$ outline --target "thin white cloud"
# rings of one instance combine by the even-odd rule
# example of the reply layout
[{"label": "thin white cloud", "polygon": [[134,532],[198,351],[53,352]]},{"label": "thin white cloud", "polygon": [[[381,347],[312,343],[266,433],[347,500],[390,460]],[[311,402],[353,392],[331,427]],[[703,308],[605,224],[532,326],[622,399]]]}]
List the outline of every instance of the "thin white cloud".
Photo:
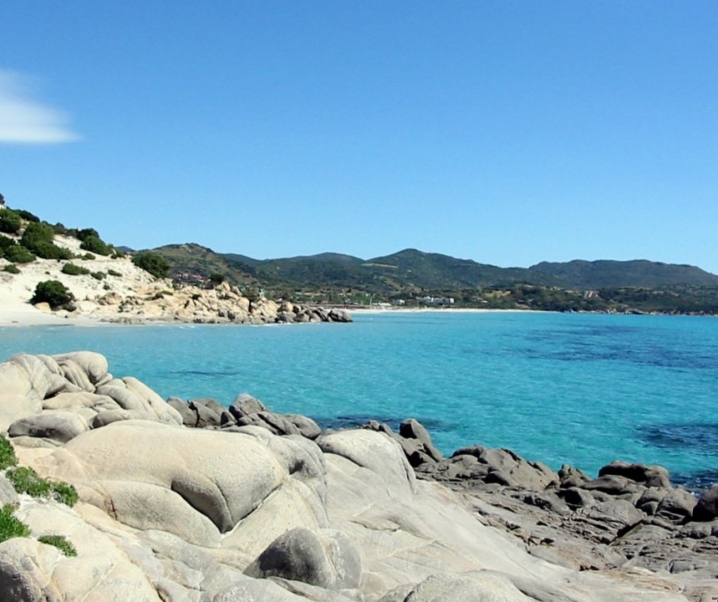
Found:
[{"label": "thin white cloud", "polygon": [[73,142],[81,137],[71,128],[68,114],[33,98],[33,89],[31,78],[15,71],[0,69],[0,143],[33,144],[51,144]]}]

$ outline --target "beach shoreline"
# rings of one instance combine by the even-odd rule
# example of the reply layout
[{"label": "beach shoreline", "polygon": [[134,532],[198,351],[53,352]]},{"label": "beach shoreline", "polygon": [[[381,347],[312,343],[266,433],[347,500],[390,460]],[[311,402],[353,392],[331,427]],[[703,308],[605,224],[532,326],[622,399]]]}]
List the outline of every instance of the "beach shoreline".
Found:
[{"label": "beach shoreline", "polygon": [[88,316],[84,316],[80,315],[74,316],[70,313],[63,316],[42,311],[29,303],[15,302],[0,302],[0,328],[12,327],[17,328],[43,326],[97,326],[102,324],[101,321]]}]

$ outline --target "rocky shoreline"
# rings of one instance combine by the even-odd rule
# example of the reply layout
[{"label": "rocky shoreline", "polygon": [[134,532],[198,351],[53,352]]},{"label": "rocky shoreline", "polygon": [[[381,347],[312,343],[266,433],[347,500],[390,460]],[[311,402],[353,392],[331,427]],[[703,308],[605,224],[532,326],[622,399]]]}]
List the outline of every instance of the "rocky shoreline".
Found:
[{"label": "rocky shoreline", "polygon": [[[434,447],[426,430],[416,420],[404,420],[398,432],[375,421],[358,428],[331,432],[304,415],[274,413],[250,395],[242,394],[228,408],[211,399],[163,399],[136,378],[113,378],[104,356],[87,351],[53,356],[16,356],[0,365],[0,431],[5,432],[21,465],[54,482],[60,480],[75,486],[80,500],[71,507],[47,497],[16,492],[7,476],[0,475],[0,502],[29,528],[30,537],[12,537],[0,543],[0,598],[31,602],[95,600],[185,602],[275,601],[280,602],[458,602],[465,601],[560,602],[633,600],[706,602],[718,600],[718,485],[704,491],[699,498],[672,483],[662,467],[615,462],[601,469],[596,479],[566,465],[557,472],[503,449],[463,448],[446,458]],[[62,536],[75,546],[74,558],[37,539],[49,534]]]},{"label": "rocky shoreline", "polygon": [[[294,304],[286,300],[278,302],[263,297],[260,293],[253,295],[225,281],[215,285],[209,282],[203,287],[176,283],[168,279],[155,277],[134,264],[129,257],[105,256],[85,251],[80,246],[80,241],[72,237],[57,235],[54,243],[74,255],[73,260],[63,261],[38,258],[10,272],[4,269],[11,264],[6,258],[0,258],[0,324],[33,325],[53,320],[58,323],[106,323],[129,324],[165,323],[215,324],[258,324],[332,322],[352,322],[351,314],[343,309]],[[52,307],[47,303],[30,304],[38,283],[55,280],[71,293],[74,301],[66,307]],[[68,263],[76,268],[71,274],[66,271]]]}]

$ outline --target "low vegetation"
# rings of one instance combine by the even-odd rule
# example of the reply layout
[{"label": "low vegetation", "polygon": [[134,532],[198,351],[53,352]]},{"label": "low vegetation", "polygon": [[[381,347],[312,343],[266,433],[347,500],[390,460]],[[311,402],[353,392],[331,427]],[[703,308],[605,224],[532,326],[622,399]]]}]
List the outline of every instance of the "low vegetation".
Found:
[{"label": "low vegetation", "polygon": [[35,498],[51,498],[59,502],[67,505],[71,507],[78,501],[78,495],[75,489],[72,485],[58,481],[57,482],[48,480],[41,477],[31,468],[18,466],[10,468],[6,471],[6,476],[18,493],[25,493]]},{"label": "low vegetation", "polygon": [[72,263],[67,263],[62,266],[61,272],[68,275],[86,275],[90,274],[90,270],[80,266],[78,266]]},{"label": "low vegetation", "polygon": [[0,542],[19,537],[29,537],[31,533],[30,528],[14,516],[15,509],[11,504],[7,504],[0,509]]},{"label": "low vegetation", "polygon": [[34,304],[45,302],[49,304],[53,309],[64,308],[68,308],[74,299],[74,295],[60,282],[56,280],[43,281],[37,284],[34,294],[30,302]]},{"label": "low vegetation", "polygon": [[0,435],[0,471],[17,465],[17,459],[13,448],[9,441],[4,437]]},{"label": "low vegetation", "polygon": [[88,228],[77,231],[76,236],[81,242],[80,248],[87,251],[104,256],[109,256],[114,252],[114,248],[102,240],[97,231],[91,228]]},{"label": "low vegetation", "polygon": [[38,538],[39,542],[56,547],[59,550],[67,557],[77,557],[77,551],[73,544],[65,537],[61,535],[46,535]]},{"label": "low vegetation", "polygon": [[33,253],[23,246],[16,244],[14,244],[5,249],[4,258],[11,262],[21,264],[26,264],[34,261],[37,257]]},{"label": "low vegetation", "polygon": [[17,212],[7,208],[0,211],[0,232],[15,234],[19,232],[22,226],[22,218]]},{"label": "low vegetation", "polygon": [[[17,460],[13,447],[4,436],[0,436],[0,470],[4,470],[7,478],[18,494],[27,494],[35,498],[51,499],[72,507],[78,500],[78,494],[74,487],[67,483],[59,481],[52,481],[39,477],[32,468],[17,466]],[[0,542],[17,537],[31,537],[31,529],[15,516],[15,507],[11,504],[7,504],[0,509]],[[46,535],[38,538],[39,542],[54,546],[67,556],[76,556],[77,552],[73,544],[65,537],[61,535]]]},{"label": "low vegetation", "polygon": [[23,246],[37,256],[46,259],[71,259],[73,255],[69,250],[58,246],[54,244],[54,230],[49,224],[40,222],[31,222],[25,228],[20,241]]},{"label": "low vegetation", "polygon": [[145,251],[137,254],[132,257],[132,262],[138,267],[146,271],[157,278],[165,278],[168,274],[170,269],[170,265],[160,254],[150,251]]}]

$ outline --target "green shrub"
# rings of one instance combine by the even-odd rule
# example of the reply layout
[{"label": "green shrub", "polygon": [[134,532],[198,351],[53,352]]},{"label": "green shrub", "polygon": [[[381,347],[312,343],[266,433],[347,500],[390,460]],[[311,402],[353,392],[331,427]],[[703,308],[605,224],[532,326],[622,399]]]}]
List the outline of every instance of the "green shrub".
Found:
[{"label": "green shrub", "polygon": [[49,497],[51,490],[50,484],[47,480],[40,477],[37,474],[32,468],[21,466],[7,469],[6,476],[11,482],[17,493],[26,493],[33,497]]},{"label": "green shrub", "polygon": [[95,260],[95,256],[91,253],[85,253],[84,255],[80,257],[81,259],[88,260]]},{"label": "green shrub", "polygon": [[22,220],[19,214],[15,211],[6,208],[1,210],[0,211],[0,232],[15,234],[19,232],[22,226]]},{"label": "green shrub", "polygon": [[135,265],[148,272],[157,278],[162,278],[166,277],[170,269],[169,263],[158,253],[150,251],[145,251],[137,254],[132,257],[132,261]]},{"label": "green shrub", "polygon": [[121,277],[122,275],[121,273],[116,271],[112,269],[109,269],[108,272],[109,275],[117,277]]},{"label": "green shrub", "polygon": [[86,275],[90,274],[90,270],[80,266],[71,263],[67,263],[63,265],[61,272],[65,274],[72,275]]},{"label": "green shrub", "polygon": [[61,535],[46,535],[38,538],[38,541],[45,544],[54,546],[66,556],[71,557],[77,556],[77,551],[73,544],[65,537]]},{"label": "green shrub", "polygon": [[34,295],[30,302],[34,304],[42,302],[47,302],[53,308],[57,308],[67,306],[75,299],[72,293],[60,282],[56,280],[51,280],[38,283],[36,287]]},{"label": "green shrub", "polygon": [[16,244],[16,242],[12,239],[8,237],[1,234],[0,235],[0,252],[1,252],[10,247]]},{"label": "green shrub", "polygon": [[41,477],[30,467],[19,466],[17,467],[9,468],[6,473],[6,477],[10,480],[17,493],[25,493],[35,498],[51,498],[56,500],[69,506],[73,506],[78,500],[78,495],[76,489],[71,485],[67,483],[59,481],[50,481]]},{"label": "green shrub", "polygon": [[102,280],[106,277],[106,273],[101,271],[96,271],[98,272],[91,272],[91,274],[90,274],[94,279],[98,280]]},{"label": "green shrub", "polygon": [[39,257],[46,259],[68,260],[74,257],[73,253],[68,249],[59,247],[53,243],[44,242],[40,242],[31,250]]},{"label": "green shrub", "polygon": [[40,222],[40,219],[32,213],[28,211],[20,209],[16,209],[15,212],[23,219],[30,222],[36,223]]},{"label": "green shrub", "polygon": [[36,259],[35,255],[24,247],[16,244],[5,249],[4,256],[8,261],[21,264],[30,263]]},{"label": "green shrub", "polygon": [[12,538],[21,537],[30,537],[30,528],[14,516],[15,509],[11,504],[7,504],[0,509],[0,542],[8,540]]},{"label": "green shrub", "polygon": [[57,235],[68,235],[69,231],[68,230],[62,223],[58,222],[52,226],[54,234]]},{"label": "green shrub", "polygon": [[113,247],[104,242],[97,236],[88,236],[82,240],[80,248],[103,256],[109,256],[113,251]]},{"label": "green shrub", "polygon": [[5,266],[4,265],[3,271],[7,273],[15,274],[19,274],[20,272],[19,268],[14,264],[9,264]]},{"label": "green shrub", "polygon": [[60,481],[52,481],[50,483],[52,491],[52,497],[57,501],[71,507],[77,503],[79,496],[74,486],[70,484]]},{"label": "green shrub", "polygon": [[81,241],[85,241],[89,238],[100,238],[98,231],[93,228],[86,228],[82,229],[75,230],[75,237]]},{"label": "green shrub", "polygon": [[50,225],[43,223],[35,222],[27,225],[23,233],[21,240],[21,244],[32,251],[34,247],[41,243],[52,243],[54,238],[54,230]]},{"label": "green shrub", "polygon": [[219,273],[212,273],[209,277],[209,281],[212,286],[217,286],[221,284],[225,281],[225,277],[223,274]]},{"label": "green shrub", "polygon": [[68,249],[60,248],[53,243],[54,235],[53,227],[46,223],[34,222],[27,225],[20,240],[21,245],[39,257],[47,259],[68,259],[72,258],[72,253]]},{"label": "green shrub", "polygon": [[17,460],[14,449],[8,440],[4,436],[0,436],[0,470],[3,470],[17,464]]}]

